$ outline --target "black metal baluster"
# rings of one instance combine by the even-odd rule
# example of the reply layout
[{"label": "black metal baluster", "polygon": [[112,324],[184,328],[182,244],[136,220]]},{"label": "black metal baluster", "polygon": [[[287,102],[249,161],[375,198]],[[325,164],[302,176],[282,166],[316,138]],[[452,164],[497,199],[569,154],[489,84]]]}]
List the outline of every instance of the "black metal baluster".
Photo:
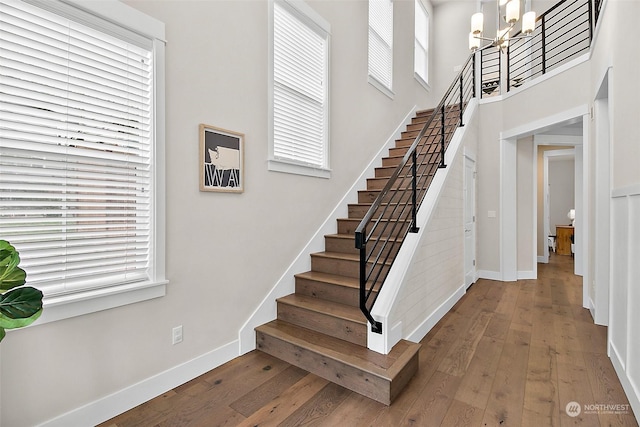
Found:
[{"label": "black metal baluster", "polygon": [[409,232],[415,233],[419,231],[419,229],[417,226],[417,149],[413,151],[412,158],[413,163],[412,168],[412,224]]},{"label": "black metal baluster", "polygon": [[589,30],[589,40],[591,41],[593,38],[593,30],[594,32],[593,25],[593,15],[592,0],[587,0],[588,6],[588,10]]},{"label": "black metal baluster", "polygon": [[546,24],[545,26],[546,21],[545,17],[547,16],[543,15],[541,20],[541,24],[542,46],[542,74],[546,74]]},{"label": "black metal baluster", "polygon": [[472,59],[472,97],[475,98],[476,96],[476,55],[474,52]]},{"label": "black metal baluster", "polygon": [[459,81],[460,85],[460,108],[459,115],[460,125],[458,126],[463,127],[464,125],[463,120],[463,116],[464,96],[464,90],[463,92],[464,87],[464,83],[463,78],[464,72],[461,72]]},{"label": "black metal baluster", "polygon": [[440,168],[446,168],[445,159],[445,107],[444,102],[441,108],[441,161],[439,167]]},{"label": "black metal baluster", "polygon": [[510,43],[507,47],[507,53],[506,51],[507,61],[506,67],[507,75],[506,73],[507,87],[507,92],[509,92],[511,87],[510,77],[511,65],[511,59],[510,55],[511,51],[511,47]]}]

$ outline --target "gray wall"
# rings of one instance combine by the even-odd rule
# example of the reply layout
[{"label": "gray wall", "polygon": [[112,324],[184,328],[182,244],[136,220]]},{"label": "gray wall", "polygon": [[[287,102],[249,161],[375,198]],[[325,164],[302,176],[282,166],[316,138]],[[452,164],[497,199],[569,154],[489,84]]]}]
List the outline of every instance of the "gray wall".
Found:
[{"label": "gray wall", "polygon": [[550,225],[551,231],[554,231],[556,226],[561,225],[569,225],[571,222],[567,215],[570,209],[575,209],[574,197],[575,183],[574,174],[575,160],[549,160],[549,191],[550,201],[549,205]]}]

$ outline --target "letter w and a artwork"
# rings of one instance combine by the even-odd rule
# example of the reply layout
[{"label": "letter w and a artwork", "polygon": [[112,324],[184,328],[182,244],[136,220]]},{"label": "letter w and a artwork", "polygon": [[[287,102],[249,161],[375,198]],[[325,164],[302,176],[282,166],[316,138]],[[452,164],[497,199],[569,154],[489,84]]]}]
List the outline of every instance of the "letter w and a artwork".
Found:
[{"label": "letter w and a artwork", "polygon": [[236,135],[220,129],[205,127],[201,136],[204,140],[201,146],[201,154],[203,163],[203,172],[201,175],[201,189],[213,191],[228,191],[239,192],[243,191],[242,161],[243,157],[242,148],[242,142],[243,135],[239,134]]}]

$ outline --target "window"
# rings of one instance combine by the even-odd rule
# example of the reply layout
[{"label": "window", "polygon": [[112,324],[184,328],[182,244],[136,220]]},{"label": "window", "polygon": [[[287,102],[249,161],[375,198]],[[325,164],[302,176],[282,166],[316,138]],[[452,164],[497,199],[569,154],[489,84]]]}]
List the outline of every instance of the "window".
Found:
[{"label": "window", "polygon": [[303,3],[295,3],[295,8],[290,2],[276,0],[273,4],[273,29],[272,82],[271,101],[273,109],[269,170],[273,170],[329,178],[328,118],[328,70],[329,26],[309,8]]},{"label": "window", "polygon": [[393,4],[391,0],[369,0],[369,16],[368,59],[369,81],[389,96],[393,96],[392,88],[393,66]]},{"label": "window", "polygon": [[415,75],[419,82],[428,88],[428,78],[429,58],[428,54],[429,46],[429,16],[424,6],[420,0],[415,0],[415,39],[414,62],[414,67]]},{"label": "window", "polygon": [[[0,237],[10,241],[19,251],[29,284],[42,290],[45,296],[44,319],[54,320],[157,296],[164,294],[163,203],[163,117],[155,112],[163,103],[161,74],[163,45],[158,39],[127,30],[67,4],[55,1],[41,3],[47,10],[24,1],[0,0],[0,205]],[[133,22],[150,22],[157,34],[164,26],[117,2],[110,2],[107,7],[126,11]],[[88,300],[93,299],[92,308],[79,304],[61,311],[53,308]],[[131,298],[124,296],[128,291],[135,295]]]}]

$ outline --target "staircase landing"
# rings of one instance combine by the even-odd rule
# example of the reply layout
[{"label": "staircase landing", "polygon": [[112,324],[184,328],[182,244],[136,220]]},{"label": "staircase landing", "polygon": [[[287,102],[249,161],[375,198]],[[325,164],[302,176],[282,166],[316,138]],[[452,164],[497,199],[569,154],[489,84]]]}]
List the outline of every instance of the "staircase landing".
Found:
[{"label": "staircase landing", "polygon": [[402,390],[418,369],[418,352],[421,345],[403,340],[396,345],[387,356],[370,350],[365,347],[283,321],[276,320],[256,328],[258,349],[333,382],[389,406]]}]

